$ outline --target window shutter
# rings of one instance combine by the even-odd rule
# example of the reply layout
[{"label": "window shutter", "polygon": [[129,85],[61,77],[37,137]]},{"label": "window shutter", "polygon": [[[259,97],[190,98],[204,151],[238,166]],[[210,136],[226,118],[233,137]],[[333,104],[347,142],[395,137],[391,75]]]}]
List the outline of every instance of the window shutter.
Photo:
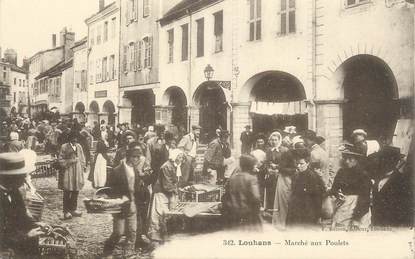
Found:
[{"label": "window shutter", "polygon": [[223,13],[222,11],[217,13],[214,16],[215,20],[214,21],[214,34],[215,36],[222,35],[223,31]]},{"label": "window shutter", "polygon": [[133,62],[134,71],[137,71],[137,63],[138,53],[138,49],[137,42],[135,42],[133,46],[134,46],[134,55],[133,53],[134,57]]},{"label": "window shutter", "polygon": [[106,62],[106,80],[110,80],[111,79],[110,76],[110,69],[109,65],[110,59],[109,61],[110,57],[107,57]]},{"label": "window shutter", "polygon": [[148,40],[149,40],[148,45],[149,43],[148,63],[148,64],[149,69],[152,65],[152,52],[153,50],[152,45],[153,41],[153,37],[149,37]]},{"label": "window shutter", "polygon": [[123,71],[125,72],[129,71],[127,69],[127,58],[128,46],[124,46],[123,59]]},{"label": "window shutter", "polygon": [[134,0],[135,9],[134,18],[136,20],[138,20],[138,0]]},{"label": "window shutter", "polygon": [[150,11],[150,7],[149,4],[150,6],[149,0],[143,0],[143,17],[147,17],[149,15]]},{"label": "window shutter", "polygon": [[138,49],[137,64],[137,69],[140,70],[141,70],[142,66],[141,68],[142,51],[142,41],[138,41],[137,43],[138,45]]},{"label": "window shutter", "polygon": [[129,14],[130,4],[130,0],[127,0],[126,3],[125,14],[126,24],[128,27],[129,21]]}]

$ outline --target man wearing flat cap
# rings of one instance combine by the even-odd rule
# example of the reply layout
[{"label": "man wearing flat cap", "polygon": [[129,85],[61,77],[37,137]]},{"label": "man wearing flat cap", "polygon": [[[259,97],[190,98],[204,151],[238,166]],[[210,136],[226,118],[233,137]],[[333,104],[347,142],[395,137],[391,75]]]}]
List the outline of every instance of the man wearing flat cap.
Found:
[{"label": "man wearing flat cap", "polygon": [[7,249],[12,249],[16,254],[16,258],[38,258],[37,237],[43,233],[40,228],[44,223],[36,223],[32,217],[27,212],[22,195],[19,189],[25,182],[26,175],[32,170],[25,164],[24,158],[21,154],[15,153],[2,153],[0,156],[0,251]]},{"label": "man wearing flat cap", "polygon": [[229,132],[226,130],[221,130],[219,137],[210,142],[206,151],[204,161],[203,171],[205,175],[210,175],[214,177],[215,172],[219,184],[224,180],[224,170],[225,172],[224,159],[231,157],[231,152],[228,141],[229,136]]},{"label": "man wearing flat cap", "polygon": [[[182,150],[185,154],[185,158],[182,167],[182,184],[186,185],[188,182],[193,180],[193,171],[195,164],[196,152],[199,144],[199,140],[201,127],[197,125],[193,125],[191,132],[183,136],[178,145],[178,148]],[[182,187],[184,186],[179,186]]]}]

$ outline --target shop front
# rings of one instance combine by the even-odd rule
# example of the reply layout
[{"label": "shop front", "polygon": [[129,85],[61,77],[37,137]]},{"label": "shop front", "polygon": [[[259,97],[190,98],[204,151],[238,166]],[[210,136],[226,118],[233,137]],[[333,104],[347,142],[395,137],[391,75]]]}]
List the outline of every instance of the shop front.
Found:
[{"label": "shop front", "polygon": [[254,134],[263,134],[268,135],[273,131],[278,130],[282,131],[286,126],[295,126],[298,132],[308,128],[308,120],[305,89],[300,81],[294,76],[288,73],[280,71],[266,71],[255,75],[248,80],[241,89],[239,97],[239,103],[235,104],[236,112],[235,117],[241,123],[235,123],[235,132],[240,133],[246,125],[251,125],[253,130]]},{"label": "shop front", "polygon": [[154,107],[155,103],[155,97],[154,93],[152,89],[144,89],[142,90],[126,90],[123,92],[120,109],[120,122],[127,122],[133,125],[138,124],[142,127],[146,127],[155,123],[155,111]]},{"label": "shop front", "polygon": [[[202,129],[201,132],[201,142],[207,143],[216,137],[216,129],[228,130],[230,123],[228,114],[231,106],[228,101],[230,98],[230,81],[206,81],[199,85],[193,95],[193,102],[194,104],[192,117],[192,122],[194,123],[198,122]],[[197,121],[195,117],[199,117]]]}]

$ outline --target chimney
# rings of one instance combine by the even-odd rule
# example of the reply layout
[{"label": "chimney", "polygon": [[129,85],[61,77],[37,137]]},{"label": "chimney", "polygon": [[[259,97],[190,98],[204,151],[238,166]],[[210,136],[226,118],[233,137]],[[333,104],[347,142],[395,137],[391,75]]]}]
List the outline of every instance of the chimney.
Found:
[{"label": "chimney", "polygon": [[65,39],[67,32],[67,28],[65,27],[61,30],[60,35],[60,40],[59,44],[61,44],[58,46],[62,46],[65,45]]},{"label": "chimney", "polygon": [[57,40],[56,34],[52,34],[52,48],[56,48],[56,44],[57,44],[56,40]]},{"label": "chimney", "polygon": [[99,0],[99,12],[100,12],[104,9],[105,5],[105,0]]},{"label": "chimney", "polygon": [[76,33],[65,30],[65,34],[64,32],[61,36],[63,41],[64,51],[64,57],[65,61],[67,61],[71,58],[73,57],[73,50],[71,49],[74,45],[75,41],[75,34]]}]

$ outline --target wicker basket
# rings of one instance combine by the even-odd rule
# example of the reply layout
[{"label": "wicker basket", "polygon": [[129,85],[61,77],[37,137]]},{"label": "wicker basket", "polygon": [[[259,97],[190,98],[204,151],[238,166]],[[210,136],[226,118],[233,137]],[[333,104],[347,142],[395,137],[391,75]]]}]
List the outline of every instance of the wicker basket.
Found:
[{"label": "wicker basket", "polygon": [[65,255],[67,252],[67,241],[64,239],[59,238],[57,239],[50,237],[43,237],[39,239],[39,250],[41,255]]},{"label": "wicker basket", "polygon": [[54,167],[54,163],[58,162],[55,160],[48,160],[46,161],[38,162],[35,164],[36,168],[36,170],[31,173],[31,177],[34,178],[38,178],[54,176],[57,174],[58,170]]},{"label": "wicker basket", "polygon": [[97,190],[93,198],[84,200],[84,203],[87,210],[87,213],[96,214],[114,214],[121,213],[122,209],[126,202],[125,200],[117,199],[100,198],[99,196],[101,195],[105,195],[110,189],[109,187],[105,187]]},{"label": "wicker basket", "polygon": [[36,192],[34,193],[28,192],[26,195],[27,208],[31,215],[36,221],[40,221],[42,217],[44,206],[45,208],[45,201],[43,197],[38,193]]},{"label": "wicker basket", "polygon": [[[39,238],[38,245],[39,251],[42,257],[54,258],[58,257],[60,258],[65,256],[69,257],[72,255],[76,254],[75,241],[70,233],[67,229],[62,230],[60,235],[47,234]],[[52,226],[52,229],[54,229],[55,227]]]}]

